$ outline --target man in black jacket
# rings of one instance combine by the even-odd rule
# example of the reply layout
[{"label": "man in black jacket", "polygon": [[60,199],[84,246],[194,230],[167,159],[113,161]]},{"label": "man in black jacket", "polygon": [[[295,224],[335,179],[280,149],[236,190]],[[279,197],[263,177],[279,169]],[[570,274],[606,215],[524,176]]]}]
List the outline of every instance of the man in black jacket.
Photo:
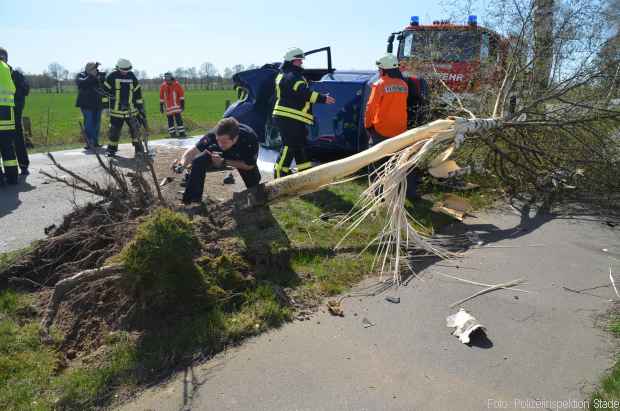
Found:
[{"label": "man in black jacket", "polygon": [[102,87],[105,77],[105,73],[101,73],[97,70],[100,63],[90,62],[85,65],[85,70],[77,75],[76,81],[78,92],[76,107],[79,107],[82,113],[84,122],[84,128],[86,136],[86,150],[100,148],[99,140],[102,106]]},{"label": "man in black jacket", "polygon": [[201,203],[203,194],[206,172],[210,169],[229,166],[238,170],[247,188],[255,187],[260,183],[261,175],[257,166],[257,162],[259,147],[256,134],[249,126],[240,123],[232,117],[220,120],[214,129],[201,138],[197,144],[186,151],[180,161],[174,161],[173,170],[180,172],[191,165],[191,169],[183,197],[183,203],[187,204],[194,203]]},{"label": "man in black jacket", "polygon": [[312,104],[317,103],[335,104],[335,99],[327,95],[322,95],[315,91],[310,91],[308,81],[304,78],[302,64],[305,57],[303,51],[298,48],[292,48],[286,52],[281,70],[275,80],[276,101],[273,112],[273,119],[279,131],[283,144],[278,158],[274,167],[274,178],[283,177],[291,173],[290,165],[295,158],[298,172],[311,167],[311,163],[305,149],[307,133],[307,126],[314,124],[314,118],[312,112]]},{"label": "man in black jacket", "polygon": [[[25,105],[26,96],[28,96],[30,89],[30,87],[25,77],[20,71],[14,70],[10,65],[11,72],[11,76],[16,89],[14,97],[15,109],[14,108],[16,133],[14,142],[16,155],[22,176],[29,174],[28,170],[29,164],[29,159],[23,133],[22,116]],[[6,63],[8,63],[8,52],[4,49],[0,49],[0,59]]]}]

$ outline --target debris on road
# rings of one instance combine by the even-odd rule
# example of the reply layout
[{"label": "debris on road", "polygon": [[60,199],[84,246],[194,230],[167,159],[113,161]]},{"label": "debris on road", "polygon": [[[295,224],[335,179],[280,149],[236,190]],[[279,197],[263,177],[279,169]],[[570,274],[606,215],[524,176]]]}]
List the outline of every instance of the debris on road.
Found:
[{"label": "debris on road", "polygon": [[451,305],[450,308],[453,308],[480,295],[485,294],[489,292],[514,286],[525,282],[525,279],[521,278],[516,280],[509,282],[501,284],[497,284],[489,287],[474,294],[466,298],[456,302]]},{"label": "debris on road", "polygon": [[400,299],[399,297],[395,297],[389,296],[384,299],[387,301],[396,304],[400,303]]},{"label": "debris on road", "polygon": [[453,194],[445,194],[443,198],[435,203],[432,209],[432,211],[445,214],[461,221],[470,213],[473,208],[469,201],[463,198]]},{"label": "debris on road", "polygon": [[365,317],[362,320],[362,324],[364,328],[368,328],[377,325],[373,322],[372,322]]},{"label": "debris on road", "polygon": [[341,305],[340,301],[334,300],[328,300],[327,305],[329,311],[332,315],[344,317],[344,312]]},{"label": "debris on road", "polygon": [[620,298],[620,295],[617,289],[614,278],[613,277],[611,263],[609,266],[609,276],[611,283],[612,286],[617,297]]},{"label": "debris on road", "polygon": [[477,321],[478,320],[465,310],[462,308],[455,314],[451,315],[446,318],[446,326],[450,328],[455,328],[453,335],[459,338],[460,341],[464,344],[469,344],[471,335],[474,331],[479,330],[485,331],[487,329]]}]

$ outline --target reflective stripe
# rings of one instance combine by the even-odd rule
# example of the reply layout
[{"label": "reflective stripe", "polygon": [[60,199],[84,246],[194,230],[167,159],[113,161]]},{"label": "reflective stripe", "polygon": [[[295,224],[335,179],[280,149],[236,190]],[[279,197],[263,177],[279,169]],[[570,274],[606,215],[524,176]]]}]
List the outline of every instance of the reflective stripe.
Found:
[{"label": "reflective stripe", "polygon": [[143,99],[140,99],[136,100],[136,103],[139,104],[143,104]]},{"label": "reflective stripe", "polygon": [[[284,145],[280,158],[279,162],[275,164],[274,168],[276,172],[276,178],[282,177],[281,176],[281,171],[285,171],[282,169],[284,169],[283,164],[287,155],[288,151],[288,146]],[[285,172],[289,171],[288,167],[286,167],[286,171]]]},{"label": "reflective stripe", "polygon": [[299,121],[306,124],[311,125],[313,124],[313,120],[310,120],[304,117],[294,114],[286,112],[282,112],[275,110],[273,112],[273,116],[280,117],[288,118]]},{"label": "reflective stripe", "polygon": [[311,93],[310,103],[314,104],[318,100],[319,94],[319,93],[315,91]]},{"label": "reflective stripe", "polygon": [[13,107],[9,107],[9,118],[0,120],[0,130],[4,131],[11,130],[15,130],[16,128],[15,117],[15,113]]},{"label": "reflective stripe", "polygon": [[307,83],[301,79],[294,84],[293,89],[294,91],[298,91],[298,90],[301,85],[306,85],[307,87]]},{"label": "reflective stripe", "polygon": [[277,104],[274,108],[274,114],[275,112],[276,111],[285,112],[306,118],[306,119],[311,121],[314,119],[313,115],[308,113],[308,111],[310,107],[310,103],[308,101],[305,106],[303,111],[288,107],[284,107]]},{"label": "reflective stripe", "polygon": [[120,101],[120,87],[121,83],[120,79],[116,79],[115,82],[115,102],[114,111],[119,111]]},{"label": "reflective stripe", "polygon": [[297,165],[297,169],[298,171],[302,171],[308,169],[312,167],[312,163],[310,162],[305,162]]},{"label": "reflective stripe", "polygon": [[5,167],[17,167],[18,165],[18,161],[16,160],[3,160],[3,163]]},{"label": "reflective stripe", "polygon": [[138,91],[141,87],[141,86],[139,83],[133,90],[134,92]]}]

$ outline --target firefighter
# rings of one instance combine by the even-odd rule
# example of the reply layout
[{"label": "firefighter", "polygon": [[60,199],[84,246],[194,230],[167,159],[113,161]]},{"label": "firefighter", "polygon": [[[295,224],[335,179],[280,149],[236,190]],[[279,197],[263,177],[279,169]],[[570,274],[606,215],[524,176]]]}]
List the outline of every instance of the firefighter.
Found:
[{"label": "firefighter", "polygon": [[291,174],[290,166],[294,158],[299,172],[312,167],[309,157],[305,149],[308,126],[314,124],[314,118],[312,112],[312,104],[317,103],[335,104],[335,99],[331,96],[319,94],[315,91],[310,91],[308,82],[303,75],[303,68],[304,52],[298,48],[291,48],[286,53],[280,71],[275,80],[276,101],[273,112],[273,120],[279,131],[282,138],[283,144],[274,168],[274,177],[278,178]]},{"label": "firefighter", "polygon": [[[24,109],[26,97],[29,93],[30,87],[24,75],[19,71],[14,69],[9,65],[11,71],[11,75],[15,88],[14,102],[15,124],[16,129],[14,145],[19,167],[22,175],[28,175],[29,159],[23,133],[22,120],[23,109]],[[8,66],[8,52],[4,49],[0,49],[0,60],[4,61]]]},{"label": "firefighter", "polygon": [[[370,96],[365,110],[364,125],[370,138],[370,145],[376,145],[407,130],[408,122],[408,110],[409,88],[400,71],[397,58],[391,54],[386,54],[376,62],[379,72],[379,79],[372,84]],[[410,172],[408,179],[407,190],[407,197],[413,199],[416,195],[417,176]],[[374,164],[375,168],[379,167],[384,161]]]},{"label": "firefighter", "polygon": [[238,170],[247,188],[255,187],[260,183],[261,175],[257,166],[258,152],[259,148],[257,134],[248,126],[240,123],[235,119],[231,117],[220,120],[214,129],[201,138],[197,144],[186,151],[180,161],[176,160],[172,167],[174,171],[180,173],[184,169],[191,167],[182,200],[184,204],[198,203],[202,201],[206,173],[209,169],[229,166]]},{"label": "firefighter", "polygon": [[174,78],[170,72],[164,73],[164,81],[160,87],[160,111],[163,115],[165,109],[168,122],[168,130],[171,138],[180,137],[186,137],[186,133],[181,114],[185,108],[184,90],[178,81]]},{"label": "firefighter", "polygon": [[[0,58],[0,157],[4,171],[0,178],[0,184],[4,184],[4,180],[11,185],[16,185],[18,182],[18,163],[15,152],[14,143],[16,135],[15,110],[15,101],[14,97],[16,89],[11,74],[11,70],[6,61]],[[7,55],[6,50],[0,48],[0,53]]]},{"label": "firefighter", "polygon": [[143,147],[139,137],[139,124],[145,121],[146,117],[140,84],[132,71],[132,66],[129,60],[121,58],[116,65],[116,69],[107,76],[103,84],[103,89],[106,94],[103,98],[104,107],[108,108],[110,117],[109,142],[107,149],[107,155],[111,157],[115,156],[118,150],[118,144],[123,124],[127,123],[136,155],[143,152]]}]

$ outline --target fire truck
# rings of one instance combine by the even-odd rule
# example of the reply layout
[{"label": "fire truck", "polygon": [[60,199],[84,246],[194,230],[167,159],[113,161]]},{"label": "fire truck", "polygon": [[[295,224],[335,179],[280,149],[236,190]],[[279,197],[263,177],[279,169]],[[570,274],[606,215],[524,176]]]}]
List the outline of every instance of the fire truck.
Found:
[{"label": "fire truck", "polygon": [[396,54],[401,64],[410,75],[426,79],[434,96],[451,96],[450,91],[460,96],[471,97],[497,85],[501,81],[509,45],[508,41],[494,31],[478,25],[476,15],[470,15],[467,24],[454,24],[447,20],[435,21],[428,25],[420,24],[419,16],[412,16],[410,24],[401,31],[393,33],[388,38],[387,52],[393,53],[395,40],[398,40]]}]

